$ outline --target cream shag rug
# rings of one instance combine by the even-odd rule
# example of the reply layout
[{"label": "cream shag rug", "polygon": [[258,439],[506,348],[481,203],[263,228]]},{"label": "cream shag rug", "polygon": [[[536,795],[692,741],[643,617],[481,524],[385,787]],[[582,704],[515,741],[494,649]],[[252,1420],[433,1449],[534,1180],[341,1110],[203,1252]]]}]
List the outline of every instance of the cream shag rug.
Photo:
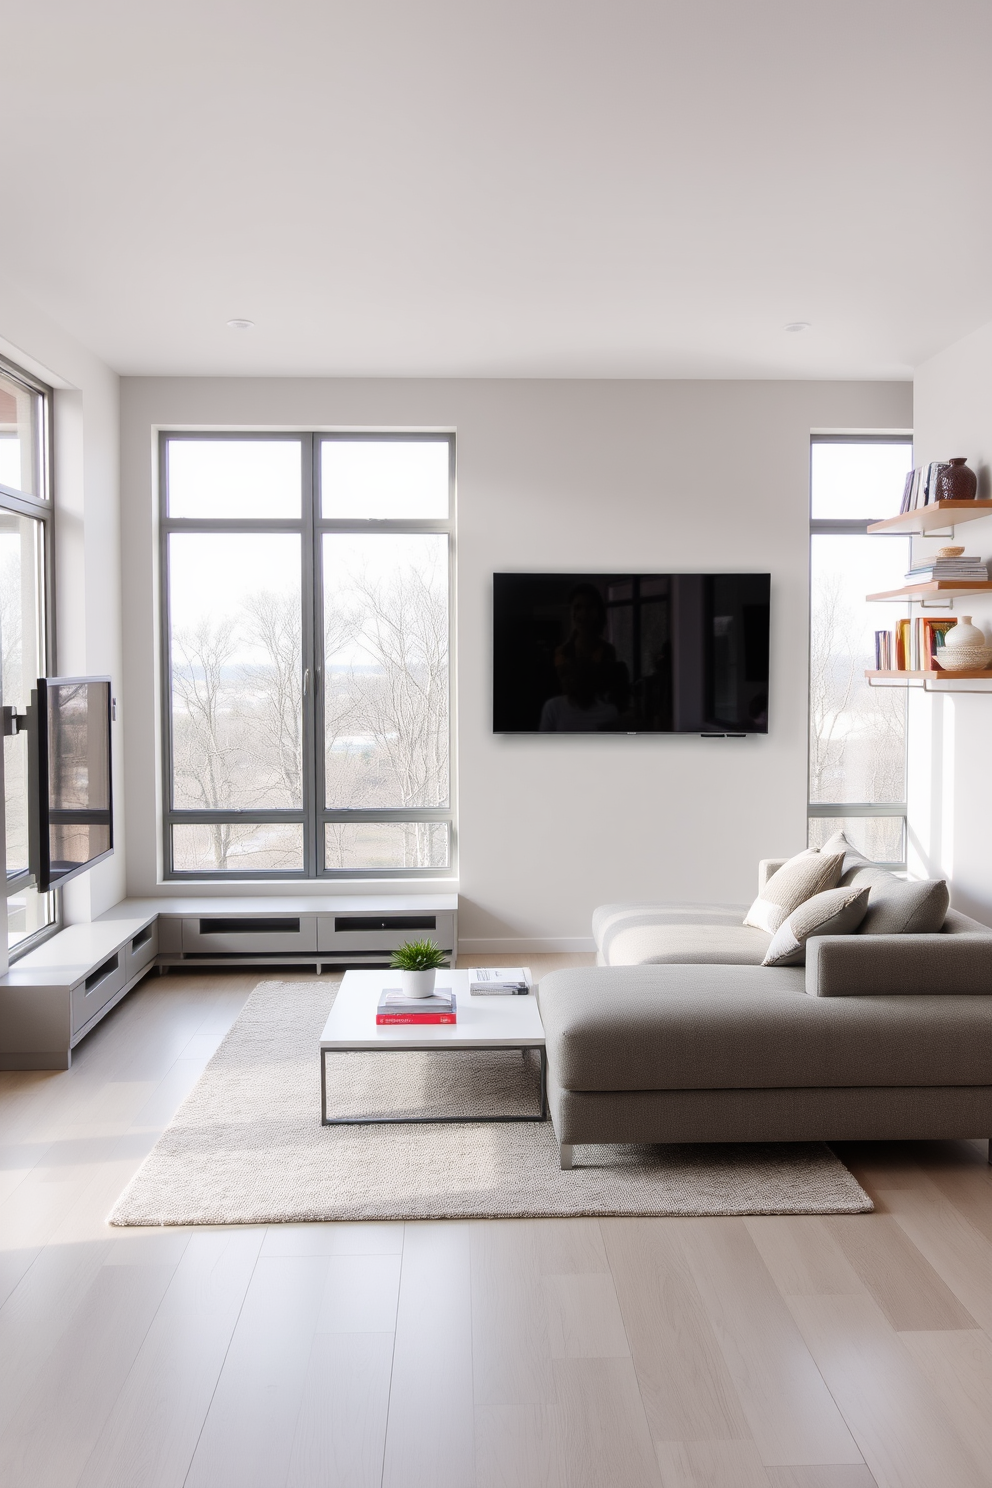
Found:
[{"label": "cream shag rug", "polygon": [[[871,1200],[825,1144],[630,1146],[578,1146],[574,1170],[562,1173],[552,1123],[321,1126],[318,1042],[339,981],[299,983],[270,981],[259,984],[199,1081],[115,1207],[108,1222],[121,1226],[587,1215],[696,1216],[715,1215],[857,1213],[872,1210]],[[436,1110],[536,1110],[538,1059],[509,1050],[491,1054],[347,1054],[328,1057],[329,1114],[418,1111],[434,1100]]]}]

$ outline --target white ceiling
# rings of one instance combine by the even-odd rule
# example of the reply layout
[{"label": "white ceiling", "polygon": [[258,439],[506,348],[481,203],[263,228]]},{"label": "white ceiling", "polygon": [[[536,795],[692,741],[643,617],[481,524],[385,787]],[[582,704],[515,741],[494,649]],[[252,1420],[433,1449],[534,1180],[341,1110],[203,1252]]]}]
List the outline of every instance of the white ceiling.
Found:
[{"label": "white ceiling", "polygon": [[[121,373],[721,377],[903,377],[934,351],[991,318],[992,140],[984,88],[992,31],[989,0],[372,0],[177,0],[152,6],[144,0],[8,0],[0,29],[0,270]],[[228,331],[230,317],[254,319],[253,333]],[[782,330],[795,319],[812,322],[799,336]]]}]

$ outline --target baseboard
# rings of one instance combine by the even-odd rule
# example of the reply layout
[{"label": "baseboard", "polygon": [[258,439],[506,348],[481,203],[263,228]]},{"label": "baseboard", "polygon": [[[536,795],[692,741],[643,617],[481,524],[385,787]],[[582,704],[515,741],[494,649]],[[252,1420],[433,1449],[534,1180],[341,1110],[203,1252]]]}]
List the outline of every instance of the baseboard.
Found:
[{"label": "baseboard", "polygon": [[517,937],[495,938],[469,938],[459,937],[458,954],[461,958],[483,954],[504,957],[516,954],[537,953],[594,953],[596,949],[593,937]]}]

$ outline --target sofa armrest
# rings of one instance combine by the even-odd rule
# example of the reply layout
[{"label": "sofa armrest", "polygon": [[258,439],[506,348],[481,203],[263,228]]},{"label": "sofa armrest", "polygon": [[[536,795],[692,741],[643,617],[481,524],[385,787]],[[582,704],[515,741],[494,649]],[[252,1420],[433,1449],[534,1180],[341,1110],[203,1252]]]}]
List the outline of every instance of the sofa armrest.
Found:
[{"label": "sofa armrest", "polygon": [[789,859],[765,859],[759,861],[758,870],[758,894],[760,895],[770,877],[782,867]]},{"label": "sofa armrest", "polygon": [[806,946],[806,993],[811,996],[828,997],[905,994],[922,995],[992,995],[992,934],[965,933],[952,935],[936,934],[855,935],[810,937]]}]

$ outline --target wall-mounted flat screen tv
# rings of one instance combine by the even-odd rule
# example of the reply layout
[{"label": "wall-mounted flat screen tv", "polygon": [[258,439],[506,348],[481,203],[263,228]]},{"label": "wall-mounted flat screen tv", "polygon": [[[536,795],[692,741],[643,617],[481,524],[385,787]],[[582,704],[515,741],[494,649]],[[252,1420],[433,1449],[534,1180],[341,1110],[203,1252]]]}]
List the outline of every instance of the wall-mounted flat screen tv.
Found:
[{"label": "wall-mounted flat screen tv", "polygon": [[57,887],[112,854],[113,848],[111,752],[111,683],[109,678],[39,678],[29,716],[31,774],[30,862],[41,893]]},{"label": "wall-mounted flat screen tv", "polygon": [[494,733],[768,733],[770,575],[758,573],[684,574],[575,574],[498,573],[494,575]]}]

